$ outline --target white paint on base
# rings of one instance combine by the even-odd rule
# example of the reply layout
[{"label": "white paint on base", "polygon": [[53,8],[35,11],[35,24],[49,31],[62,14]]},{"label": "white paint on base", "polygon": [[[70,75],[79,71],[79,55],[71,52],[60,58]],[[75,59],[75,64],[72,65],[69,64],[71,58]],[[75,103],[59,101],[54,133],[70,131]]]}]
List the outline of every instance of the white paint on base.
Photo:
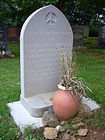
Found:
[{"label": "white paint on base", "polygon": [[18,127],[20,128],[21,132],[23,132],[25,127],[28,125],[30,125],[34,128],[39,128],[44,126],[42,122],[42,118],[38,118],[32,117],[29,113],[24,107],[21,103],[20,101],[16,101],[18,102],[8,103],[8,106],[11,112],[11,115],[13,118]]},{"label": "white paint on base", "polygon": [[83,97],[81,102],[84,104],[88,105],[88,106],[91,110],[92,111],[99,109],[100,107],[95,101],[89,98]]}]

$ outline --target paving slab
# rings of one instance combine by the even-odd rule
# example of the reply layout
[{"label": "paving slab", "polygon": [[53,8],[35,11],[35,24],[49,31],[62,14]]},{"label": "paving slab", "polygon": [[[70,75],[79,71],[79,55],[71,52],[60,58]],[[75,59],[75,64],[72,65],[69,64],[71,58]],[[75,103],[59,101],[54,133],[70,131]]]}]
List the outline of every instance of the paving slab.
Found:
[{"label": "paving slab", "polygon": [[17,126],[20,128],[21,132],[23,132],[25,127],[29,125],[30,125],[34,128],[39,128],[44,126],[42,122],[42,118],[38,118],[32,117],[29,113],[24,107],[21,103],[20,101],[16,101],[18,102],[9,103],[7,104],[10,110],[11,115],[13,118]]}]

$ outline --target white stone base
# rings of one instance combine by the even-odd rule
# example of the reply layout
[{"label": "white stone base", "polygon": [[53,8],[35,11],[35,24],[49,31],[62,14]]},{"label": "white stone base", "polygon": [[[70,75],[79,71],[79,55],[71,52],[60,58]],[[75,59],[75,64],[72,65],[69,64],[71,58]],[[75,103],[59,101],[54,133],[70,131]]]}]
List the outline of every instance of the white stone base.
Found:
[{"label": "white stone base", "polygon": [[29,113],[24,107],[21,103],[20,101],[16,101],[18,102],[9,103],[7,104],[11,112],[11,116],[12,116],[17,126],[20,128],[21,132],[23,132],[25,127],[29,125],[30,125],[34,128],[39,128],[44,126],[42,122],[42,118],[38,118],[32,117]]},{"label": "white stone base", "polygon": [[[42,118],[36,118],[31,116],[30,114],[21,103],[20,101],[16,101],[18,102],[8,103],[8,107],[9,107],[11,112],[11,116],[12,116],[15,122],[22,132],[23,132],[25,127],[28,125],[32,125],[33,128],[39,128],[44,126],[42,122]],[[93,111],[99,109],[100,107],[95,101],[89,98],[87,98],[83,97],[82,99],[82,103],[88,105],[90,107],[91,111]]]}]

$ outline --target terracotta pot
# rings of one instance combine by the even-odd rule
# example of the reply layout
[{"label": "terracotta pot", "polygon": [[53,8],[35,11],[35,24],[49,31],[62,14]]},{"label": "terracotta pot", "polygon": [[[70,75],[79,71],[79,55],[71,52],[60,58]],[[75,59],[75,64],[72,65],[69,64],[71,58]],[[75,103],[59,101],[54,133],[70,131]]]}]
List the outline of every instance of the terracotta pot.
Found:
[{"label": "terracotta pot", "polygon": [[78,104],[77,100],[72,91],[73,90],[65,90],[64,88],[62,89],[58,89],[55,94],[53,98],[53,110],[56,115],[58,119],[62,121],[63,120],[67,120],[73,117],[74,117],[74,116],[77,112],[78,108]]}]

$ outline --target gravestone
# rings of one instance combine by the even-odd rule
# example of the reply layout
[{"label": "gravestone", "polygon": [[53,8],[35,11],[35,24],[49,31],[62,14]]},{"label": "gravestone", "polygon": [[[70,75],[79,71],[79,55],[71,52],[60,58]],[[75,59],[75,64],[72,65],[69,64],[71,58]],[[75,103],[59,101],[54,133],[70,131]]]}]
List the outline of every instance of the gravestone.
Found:
[{"label": "gravestone", "polygon": [[100,27],[98,39],[99,41],[99,47],[105,48],[105,26],[101,27]]},{"label": "gravestone", "polygon": [[83,26],[83,36],[84,38],[88,38],[89,36],[89,27],[87,26]]},{"label": "gravestone", "polygon": [[20,28],[12,26],[8,26],[7,29],[7,42],[11,43],[15,43],[18,42],[19,38],[19,36]]},{"label": "gravestone", "polygon": [[83,37],[84,33],[83,26],[76,25],[72,25],[73,35],[73,45],[74,47],[83,46]]},{"label": "gravestone", "polygon": [[7,43],[6,34],[6,30],[5,26],[1,21],[0,23],[0,50],[2,53],[3,56],[6,52],[7,48]]},{"label": "gravestone", "polygon": [[22,28],[20,38],[20,49],[21,71],[21,94],[20,98],[21,102],[31,115],[37,117],[41,117],[44,111],[49,110],[51,109],[52,103],[49,98],[52,97],[57,89],[57,85],[60,81],[61,79],[59,61],[59,54],[61,53],[61,49],[64,48],[65,52],[71,52],[71,56],[72,58],[72,53],[73,35],[71,27],[68,21],[62,12],[58,9],[52,5],[50,5],[39,9],[30,15],[25,22]]}]

